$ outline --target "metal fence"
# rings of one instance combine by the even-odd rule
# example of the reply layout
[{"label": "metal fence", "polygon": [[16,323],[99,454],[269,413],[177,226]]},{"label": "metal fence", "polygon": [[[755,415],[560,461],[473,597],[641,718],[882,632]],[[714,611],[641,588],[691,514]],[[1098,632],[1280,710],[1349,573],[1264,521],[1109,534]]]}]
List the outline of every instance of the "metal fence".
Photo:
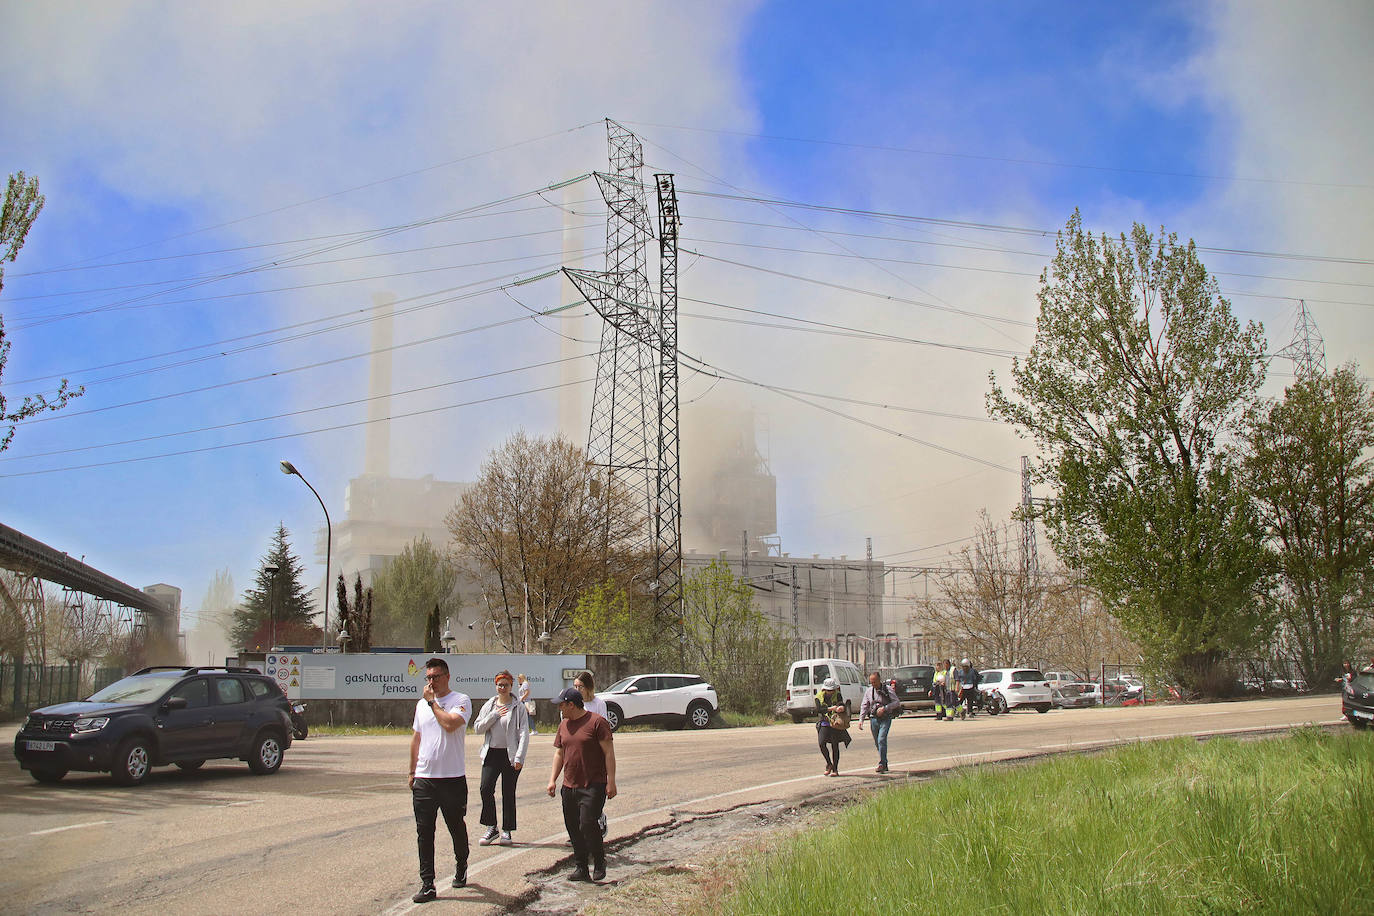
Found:
[{"label": "metal fence", "polygon": [[80,699],[85,695],[81,688],[81,668],[76,665],[61,665],[15,664],[8,660],[0,660],[0,718],[21,719],[31,710],[49,705]]}]

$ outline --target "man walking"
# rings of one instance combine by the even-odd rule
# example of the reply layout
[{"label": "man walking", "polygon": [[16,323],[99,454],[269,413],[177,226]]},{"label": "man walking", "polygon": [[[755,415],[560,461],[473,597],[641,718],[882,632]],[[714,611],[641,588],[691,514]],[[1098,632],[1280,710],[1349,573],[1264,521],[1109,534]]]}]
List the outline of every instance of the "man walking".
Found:
[{"label": "man walking", "polygon": [[435,877],[435,836],[438,814],[442,813],[453,842],[456,865],[452,886],[457,888],[466,886],[469,847],[464,820],[468,793],[465,774],[464,731],[472,712],[469,696],[449,690],[449,665],[441,658],[430,658],[425,665],[425,685],[422,698],[417,704],[410,753],[409,780],[416,824],[421,886],[411,900],[420,903],[436,900]]},{"label": "man walking", "polygon": [[561,720],[554,742],[555,751],[547,791],[550,797],[554,797],[562,773],[561,801],[565,825],[574,850],[575,870],[569,877],[573,881],[603,881],[606,875],[603,837],[598,821],[606,800],[617,795],[613,738],[609,725],[603,717],[585,710],[583,695],[575,688],[566,688],[557,698]]},{"label": "man walking", "polygon": [[879,762],[876,773],[888,773],[888,737],[892,719],[900,715],[902,707],[901,702],[893,689],[881,679],[879,673],[874,672],[869,675],[869,686],[865,690],[861,705],[860,714],[859,730],[863,730],[864,720],[870,720],[873,738],[879,757]]},{"label": "man walking", "polygon": [[974,708],[981,676],[968,658],[962,658],[960,665],[960,669],[957,674],[957,679],[959,684],[961,705],[959,712],[961,718],[971,718],[974,714]]}]

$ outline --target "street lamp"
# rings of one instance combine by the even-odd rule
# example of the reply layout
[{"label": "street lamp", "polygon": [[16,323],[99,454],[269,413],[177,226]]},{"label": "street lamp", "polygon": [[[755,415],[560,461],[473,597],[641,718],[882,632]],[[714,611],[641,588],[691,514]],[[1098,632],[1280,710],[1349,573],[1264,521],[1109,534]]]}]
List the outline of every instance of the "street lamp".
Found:
[{"label": "street lamp", "polygon": [[444,647],[446,653],[451,654],[456,638],[451,630],[451,618],[446,618],[444,631],[439,638]]},{"label": "street lamp", "polygon": [[324,589],[324,623],[322,637],[322,647],[328,647],[329,589],[330,584],[329,575],[332,557],[332,526],[326,506],[316,490],[300,473],[290,461],[282,460],[280,464],[280,469],[284,474],[297,476],[308,487],[318,500],[325,515],[327,531],[326,569]]},{"label": "street lamp", "polygon": [[270,576],[269,593],[269,618],[270,622],[269,633],[269,650],[275,650],[277,645],[276,622],[276,594],[277,576],[279,572],[279,567],[275,565],[265,565],[264,570]]}]

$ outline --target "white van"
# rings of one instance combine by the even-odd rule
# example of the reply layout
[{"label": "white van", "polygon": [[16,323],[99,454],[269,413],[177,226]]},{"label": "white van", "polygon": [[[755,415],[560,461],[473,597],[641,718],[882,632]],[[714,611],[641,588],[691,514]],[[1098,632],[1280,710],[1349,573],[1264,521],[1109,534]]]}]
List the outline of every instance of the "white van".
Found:
[{"label": "white van", "polygon": [[838,682],[842,696],[855,716],[861,705],[865,683],[857,666],[847,660],[828,658],[816,658],[796,661],[792,663],[785,689],[787,697],[786,704],[787,711],[794,722],[799,723],[804,719],[815,714],[815,695],[827,677],[834,677]]}]

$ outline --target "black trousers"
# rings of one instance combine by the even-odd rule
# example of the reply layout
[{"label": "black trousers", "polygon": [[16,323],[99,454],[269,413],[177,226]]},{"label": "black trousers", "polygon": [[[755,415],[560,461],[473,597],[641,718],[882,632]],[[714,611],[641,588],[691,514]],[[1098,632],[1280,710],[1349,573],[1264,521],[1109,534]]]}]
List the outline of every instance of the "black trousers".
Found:
[{"label": "black trousers", "polygon": [[595,784],[584,788],[561,787],[561,798],[565,827],[573,846],[577,867],[588,868],[589,858],[593,867],[604,868],[605,860],[603,841],[599,822],[606,800],[607,784]]},{"label": "black trousers", "polygon": [[833,729],[827,725],[817,725],[819,748],[828,766],[834,770],[838,771],[840,758],[840,742],[848,743],[848,733],[840,730]]},{"label": "black trousers", "polygon": [[502,805],[501,829],[513,832],[516,828],[516,787],[521,771],[514,768],[506,748],[488,748],[482,767],[480,787],[481,809],[479,823],[486,826],[497,826],[495,791],[498,776],[501,783]]},{"label": "black trousers", "polygon": [[464,820],[466,811],[468,791],[466,777],[444,778],[426,778],[416,777],[412,789],[413,810],[415,815],[421,881],[423,885],[433,885],[435,877],[435,837],[438,815],[441,811],[453,842],[456,875],[465,872],[468,860],[469,846]]}]

